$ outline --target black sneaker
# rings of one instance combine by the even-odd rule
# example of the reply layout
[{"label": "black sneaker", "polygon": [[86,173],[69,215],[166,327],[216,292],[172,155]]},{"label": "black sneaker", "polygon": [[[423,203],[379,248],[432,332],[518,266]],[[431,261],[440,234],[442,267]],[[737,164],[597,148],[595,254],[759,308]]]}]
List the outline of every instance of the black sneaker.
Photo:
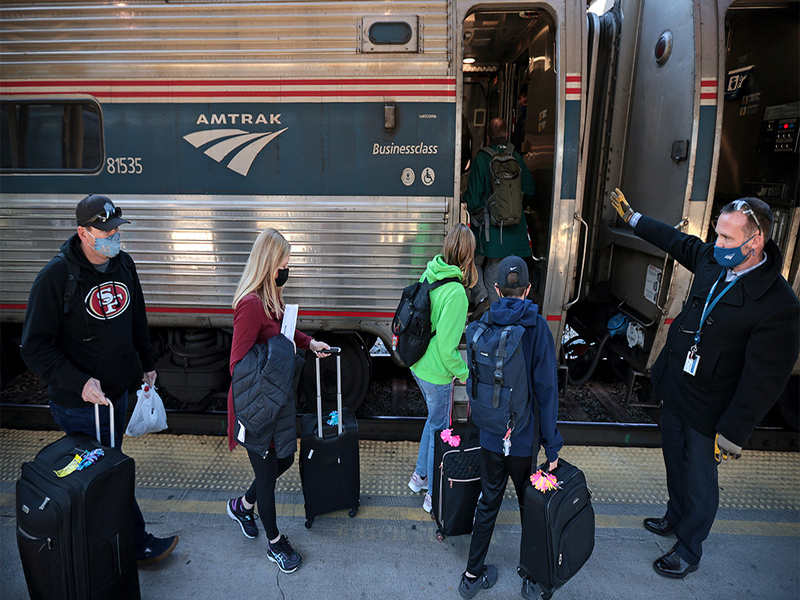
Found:
[{"label": "black sneaker", "polygon": [[302,561],[300,555],[293,549],[285,535],[282,535],[275,544],[269,543],[267,554],[269,560],[276,563],[279,569],[285,573],[291,573],[297,570]]},{"label": "black sneaker", "polygon": [[482,589],[488,589],[495,585],[498,578],[498,572],[495,565],[490,564],[484,566],[481,574],[473,583],[467,579],[466,574],[462,574],[461,580],[459,586],[459,592],[462,597],[468,600],[472,598]]},{"label": "black sneaker", "polygon": [[257,537],[259,531],[255,521],[256,517],[252,508],[249,511],[245,509],[240,498],[235,498],[227,501],[227,513],[231,519],[236,520],[240,525],[243,535],[249,539],[253,539]]},{"label": "black sneaker", "polygon": [[143,553],[137,557],[137,566],[145,566],[156,563],[168,557],[176,547],[179,539],[177,535],[166,538],[158,538],[152,535]]}]

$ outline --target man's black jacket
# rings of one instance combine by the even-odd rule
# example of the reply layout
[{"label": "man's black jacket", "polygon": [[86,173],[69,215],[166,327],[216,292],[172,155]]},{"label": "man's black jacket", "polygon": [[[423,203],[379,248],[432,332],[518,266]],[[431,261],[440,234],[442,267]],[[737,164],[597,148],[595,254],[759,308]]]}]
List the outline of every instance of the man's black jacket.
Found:
[{"label": "man's black jacket", "polygon": [[[694,342],[693,334],[680,332],[697,330],[709,291],[724,270],[713,258],[714,244],[706,243],[656,220],[642,216],[636,225],[635,234],[664,250],[695,275],[686,304],[670,327],[664,348],[652,368],[651,377],[655,390],[664,402],[679,410],[696,430],[712,438],[717,431],[738,445],[744,445],[751,432],[773,405],[784,388],[800,351],[800,303],[781,273],[782,255],[772,239],[765,245],[766,263],[740,278],[712,310],[702,329],[702,339],[697,349],[700,359],[695,377],[683,371],[688,351]],[[723,278],[713,294],[717,297],[726,284]]]}]

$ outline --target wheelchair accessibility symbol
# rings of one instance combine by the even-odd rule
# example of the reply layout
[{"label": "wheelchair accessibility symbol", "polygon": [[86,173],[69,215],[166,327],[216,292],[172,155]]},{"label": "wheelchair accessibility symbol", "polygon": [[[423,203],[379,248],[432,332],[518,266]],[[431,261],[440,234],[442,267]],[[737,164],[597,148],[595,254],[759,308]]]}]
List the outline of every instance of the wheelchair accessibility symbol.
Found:
[{"label": "wheelchair accessibility symbol", "polygon": [[433,169],[429,167],[423,169],[421,176],[421,180],[425,186],[429,186],[433,184],[435,180],[435,173]]}]

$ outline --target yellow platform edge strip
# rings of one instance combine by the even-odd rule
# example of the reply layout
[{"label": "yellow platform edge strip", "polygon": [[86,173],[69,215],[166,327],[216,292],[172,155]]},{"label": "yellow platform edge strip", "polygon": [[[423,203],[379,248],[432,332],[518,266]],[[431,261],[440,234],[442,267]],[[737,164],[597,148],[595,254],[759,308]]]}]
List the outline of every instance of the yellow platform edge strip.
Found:
[{"label": "yellow platform edge strip", "polygon": [[[717,519],[713,525],[712,533],[730,535],[744,535],[770,537],[800,537],[800,523],[732,520]],[[142,512],[159,514],[174,513],[206,515],[226,514],[226,505],[224,501],[138,499]],[[372,506],[367,505],[359,507],[356,518],[374,521],[399,522],[431,522],[431,517],[420,508]],[[627,515],[621,516],[596,514],[595,524],[597,529],[642,529],[643,517]],[[277,503],[276,507],[277,517],[305,517],[304,507],[300,504]],[[505,510],[498,514],[497,524],[519,524],[518,512]],[[15,505],[14,494],[0,494],[0,509],[12,511]],[[348,518],[348,510],[341,510],[323,516],[332,518]]]}]

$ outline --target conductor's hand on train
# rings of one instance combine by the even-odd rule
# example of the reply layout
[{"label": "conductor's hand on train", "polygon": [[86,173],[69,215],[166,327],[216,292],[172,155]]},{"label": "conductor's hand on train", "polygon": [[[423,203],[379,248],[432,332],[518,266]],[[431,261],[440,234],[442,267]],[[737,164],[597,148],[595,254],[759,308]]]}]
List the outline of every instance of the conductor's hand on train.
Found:
[{"label": "conductor's hand on train", "polygon": [[94,378],[90,378],[85,384],[82,391],[82,399],[85,401],[93,404],[108,405],[108,402],[101,388],[100,381]]},{"label": "conductor's hand on train", "polygon": [[157,376],[156,370],[152,370],[154,371],[147,372],[143,374],[143,382],[147,384],[151,387],[155,387],[154,386]]},{"label": "conductor's hand on train", "polygon": [[324,352],[324,350],[328,350],[330,347],[327,343],[319,341],[312,339],[309,345],[310,350],[314,352],[317,357],[322,358],[329,356],[329,353]]},{"label": "conductor's hand on train", "polygon": [[715,458],[718,463],[729,458],[733,459],[737,459],[741,457],[742,447],[737,445],[726,438],[721,434],[717,433],[715,440]]},{"label": "conductor's hand on train", "polygon": [[625,222],[629,223],[632,216],[633,216],[634,212],[627,201],[623,193],[619,188],[615,188],[610,194],[611,201],[612,205]]}]

